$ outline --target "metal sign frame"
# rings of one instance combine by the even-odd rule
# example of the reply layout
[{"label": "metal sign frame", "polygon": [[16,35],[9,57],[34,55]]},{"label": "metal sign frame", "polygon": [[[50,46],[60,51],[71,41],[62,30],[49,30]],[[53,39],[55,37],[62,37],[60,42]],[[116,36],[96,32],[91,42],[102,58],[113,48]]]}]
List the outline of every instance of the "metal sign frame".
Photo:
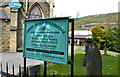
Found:
[{"label": "metal sign frame", "polygon": [[68,64],[68,25],[69,17],[59,17],[57,18],[58,17],[54,18],[31,19],[24,20],[25,27],[24,28],[24,46],[23,57],[39,60],[51,62],[55,63]]},{"label": "metal sign frame", "polygon": [[[68,65],[69,63],[71,66],[71,71],[70,69],[71,73],[71,77],[74,77],[74,19],[69,19],[69,23],[71,23],[71,33],[72,31],[71,36],[72,41],[71,46],[71,59],[72,60],[68,61]],[[44,61],[44,72],[43,73],[44,77],[47,77],[47,63],[48,62]],[[24,72],[23,77],[26,77],[27,74],[25,73],[27,72],[26,69],[26,58],[24,56]]]},{"label": "metal sign frame", "polygon": [[71,33],[72,31],[71,37],[72,41],[71,46],[71,59],[70,63],[71,67],[71,77],[74,77],[74,19],[70,19],[69,22],[71,22]]},{"label": "metal sign frame", "polygon": [[[72,31],[71,36],[72,41],[70,42],[72,42],[71,45],[71,59],[72,60],[68,61],[69,62],[67,63],[71,65],[71,71],[70,69],[71,73],[71,77],[74,77],[74,19],[69,19],[69,23],[71,23],[71,33]],[[44,61],[44,75],[43,73],[44,77],[47,77],[47,63],[48,62]]]}]

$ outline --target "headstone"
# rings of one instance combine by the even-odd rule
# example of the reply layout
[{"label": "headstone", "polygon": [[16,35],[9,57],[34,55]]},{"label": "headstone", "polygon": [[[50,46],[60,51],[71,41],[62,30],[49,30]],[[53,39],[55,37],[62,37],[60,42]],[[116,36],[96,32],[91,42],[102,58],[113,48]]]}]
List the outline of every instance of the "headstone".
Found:
[{"label": "headstone", "polygon": [[33,66],[28,66],[28,76],[31,77],[40,77],[40,65],[31,65]]},{"label": "headstone", "polygon": [[89,50],[92,43],[90,43],[90,39],[87,39],[85,43],[85,52],[84,50],[85,54],[83,58],[83,66],[86,66],[87,62],[86,60],[86,56]]},{"label": "headstone", "polygon": [[88,77],[101,77],[102,75],[102,60],[101,55],[99,49],[92,44],[94,42],[91,40],[86,41],[88,42],[89,48],[88,52],[87,52],[86,56],[87,66],[86,64],[87,68],[87,73]]},{"label": "headstone", "polygon": [[86,45],[85,48],[85,52],[84,50],[85,54],[83,58],[83,66],[86,66],[87,63],[86,58],[87,53],[89,49],[89,46]]}]

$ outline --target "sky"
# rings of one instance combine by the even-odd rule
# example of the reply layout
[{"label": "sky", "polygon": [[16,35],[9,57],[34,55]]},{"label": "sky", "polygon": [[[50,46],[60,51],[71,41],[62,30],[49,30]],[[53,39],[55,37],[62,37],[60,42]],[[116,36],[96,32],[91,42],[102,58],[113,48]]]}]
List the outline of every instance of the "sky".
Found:
[{"label": "sky", "polygon": [[54,0],[55,3],[54,14],[56,17],[67,16],[71,16],[73,18],[77,17],[77,12],[79,15],[79,17],[82,17],[90,15],[100,14],[104,14],[118,12],[118,3],[120,0]]}]

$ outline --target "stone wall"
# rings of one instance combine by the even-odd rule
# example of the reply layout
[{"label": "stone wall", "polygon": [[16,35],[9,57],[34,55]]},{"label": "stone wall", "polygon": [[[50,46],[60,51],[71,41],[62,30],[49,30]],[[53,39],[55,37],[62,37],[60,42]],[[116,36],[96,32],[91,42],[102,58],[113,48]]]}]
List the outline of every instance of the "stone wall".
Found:
[{"label": "stone wall", "polygon": [[0,52],[8,52],[10,47],[10,27],[9,23],[11,23],[7,20],[0,20]]},{"label": "stone wall", "polygon": [[[16,37],[17,41],[17,51],[20,47],[20,50],[23,46],[23,36],[24,30],[23,32],[24,28],[23,20],[21,20],[26,18],[25,10],[26,10],[25,6],[26,7],[25,3],[21,3],[23,4],[23,8],[22,6],[18,11],[19,11],[18,14],[18,20],[17,33],[17,39]],[[46,2],[38,2],[38,3],[40,6],[43,14],[43,18],[48,18],[50,13],[50,8],[48,3]],[[35,3],[37,2],[29,2],[28,8],[29,6],[28,10],[27,15],[29,11],[31,6]]]},{"label": "stone wall", "polygon": [[2,20],[0,20],[0,52],[2,52],[2,40],[3,42],[2,37]]},{"label": "stone wall", "polygon": [[[19,9],[17,10],[19,11],[11,9],[10,8],[6,6],[5,9],[7,11],[8,17],[9,15],[11,19],[8,21],[4,20],[0,20],[0,52],[8,52],[6,51],[11,52],[16,52],[17,49],[18,51],[18,49],[23,47],[23,38],[24,28],[23,19],[25,19],[29,12],[31,6],[35,3],[37,2],[30,2],[28,5],[29,9],[28,7],[28,10],[26,15],[25,9],[26,11],[26,3],[22,3],[23,7],[22,7]],[[45,2],[38,2],[39,6],[40,4],[41,10],[43,15],[42,18],[46,18],[50,17],[50,8],[49,3]]]}]

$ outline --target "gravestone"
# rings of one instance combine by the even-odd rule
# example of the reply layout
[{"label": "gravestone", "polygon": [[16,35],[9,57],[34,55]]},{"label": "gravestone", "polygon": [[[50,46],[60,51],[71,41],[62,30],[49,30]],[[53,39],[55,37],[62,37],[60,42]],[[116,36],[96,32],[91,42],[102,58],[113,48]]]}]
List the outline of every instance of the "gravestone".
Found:
[{"label": "gravestone", "polygon": [[86,66],[87,62],[86,61],[86,56],[89,49],[89,46],[85,45],[85,52],[84,50],[85,54],[83,58],[83,66]]},{"label": "gravestone", "polygon": [[93,45],[93,40],[91,39],[89,39],[86,41],[88,46],[89,46],[89,49],[87,49],[86,59],[86,63],[87,73],[88,77],[101,77],[102,75],[102,60],[100,52],[98,48]]},{"label": "gravestone", "polygon": [[84,50],[85,54],[83,58],[83,66],[86,66],[87,62],[86,60],[86,56],[89,50],[91,45],[93,44],[91,42],[90,44],[90,39],[87,39],[85,43],[85,52]]},{"label": "gravestone", "polygon": [[28,66],[28,76],[31,77],[40,77],[40,66],[42,65],[30,65],[32,66]]}]

